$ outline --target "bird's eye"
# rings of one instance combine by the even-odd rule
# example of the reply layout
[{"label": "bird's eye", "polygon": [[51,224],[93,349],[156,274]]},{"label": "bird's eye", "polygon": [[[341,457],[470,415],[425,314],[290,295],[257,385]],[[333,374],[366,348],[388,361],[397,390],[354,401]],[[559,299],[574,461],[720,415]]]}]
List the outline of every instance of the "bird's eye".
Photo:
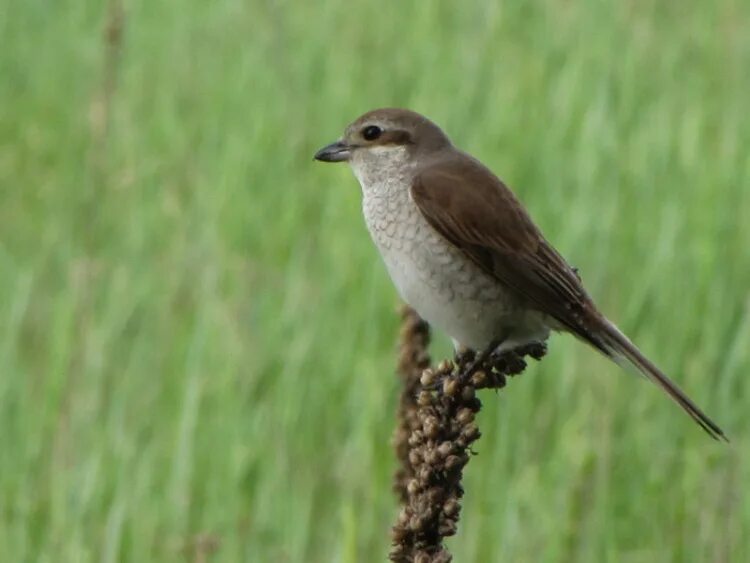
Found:
[{"label": "bird's eye", "polygon": [[383,132],[381,128],[377,126],[371,125],[364,128],[361,133],[363,138],[368,141],[372,141],[378,138]]}]

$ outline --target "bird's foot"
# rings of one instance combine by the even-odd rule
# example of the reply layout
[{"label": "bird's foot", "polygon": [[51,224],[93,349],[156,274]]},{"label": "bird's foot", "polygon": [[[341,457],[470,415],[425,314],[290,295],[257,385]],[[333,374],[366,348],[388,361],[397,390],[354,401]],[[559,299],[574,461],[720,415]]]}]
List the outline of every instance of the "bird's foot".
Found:
[{"label": "bird's foot", "polygon": [[538,341],[526,344],[513,350],[514,353],[522,357],[529,356],[538,361],[547,353],[547,345],[546,341]]},{"label": "bird's foot", "polygon": [[533,342],[510,350],[498,351],[501,341],[496,341],[479,353],[464,348],[457,350],[453,361],[445,360],[439,365],[435,371],[430,370],[423,377],[421,381],[421,388],[427,391],[435,391],[443,389],[447,380],[452,379],[461,384],[471,383],[475,388],[493,388],[498,389],[505,386],[507,376],[512,376],[521,373],[527,366],[526,355],[538,360],[546,354],[547,347],[545,342]]},{"label": "bird's foot", "polygon": [[542,342],[533,342],[513,349],[500,352],[496,351],[491,354],[487,362],[491,369],[497,372],[507,375],[516,375],[522,372],[527,366],[526,355],[538,361],[545,355],[547,350],[546,343]]},{"label": "bird's foot", "polygon": [[474,354],[472,358],[463,363],[459,362],[459,366],[464,366],[459,373],[459,378],[461,382],[466,382],[470,380],[475,373],[481,370],[492,371],[490,366],[486,365],[489,364],[493,355],[502,342],[503,341],[498,339],[493,341],[483,350],[478,354]]}]

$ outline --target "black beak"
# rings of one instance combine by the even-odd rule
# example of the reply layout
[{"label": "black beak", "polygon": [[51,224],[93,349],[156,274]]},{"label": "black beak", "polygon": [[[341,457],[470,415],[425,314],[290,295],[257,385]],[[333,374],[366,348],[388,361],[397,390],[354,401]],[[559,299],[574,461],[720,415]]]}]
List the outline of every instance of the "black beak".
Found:
[{"label": "black beak", "polygon": [[326,162],[339,162],[348,160],[351,153],[351,149],[348,145],[341,141],[337,141],[326,146],[319,150],[314,156],[315,160]]}]

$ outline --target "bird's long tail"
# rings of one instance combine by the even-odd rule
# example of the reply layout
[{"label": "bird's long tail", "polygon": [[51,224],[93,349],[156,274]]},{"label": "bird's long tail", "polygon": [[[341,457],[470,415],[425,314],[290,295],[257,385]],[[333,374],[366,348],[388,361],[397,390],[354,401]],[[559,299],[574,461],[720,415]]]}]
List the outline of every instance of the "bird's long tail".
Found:
[{"label": "bird's long tail", "polygon": [[588,340],[615,362],[621,365],[626,361],[661,388],[714,439],[728,442],[727,438],[719,426],[714,422],[674,383],[649,360],[640,351],[615,325],[602,316],[599,320],[597,330],[588,332]]}]

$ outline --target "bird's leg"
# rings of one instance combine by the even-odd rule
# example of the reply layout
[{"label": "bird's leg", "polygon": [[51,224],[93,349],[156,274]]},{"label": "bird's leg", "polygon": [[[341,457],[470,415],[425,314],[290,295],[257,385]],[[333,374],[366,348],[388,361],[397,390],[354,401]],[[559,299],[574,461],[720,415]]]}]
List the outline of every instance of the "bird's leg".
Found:
[{"label": "bird's leg", "polygon": [[[464,366],[456,377],[462,383],[466,383],[478,370],[486,369],[486,376],[491,379],[497,377],[501,378],[489,384],[481,385],[498,388],[504,386],[504,375],[513,375],[521,372],[527,366],[523,356],[529,355],[536,359],[540,359],[546,353],[546,343],[542,341],[534,342],[509,350],[499,351],[498,348],[505,342],[506,338],[496,338],[490,344],[478,353],[473,350],[460,345],[454,342],[455,348],[454,363],[460,368]],[[444,375],[422,387],[428,390],[435,390],[441,387],[448,374]]]},{"label": "bird's leg", "polygon": [[466,381],[477,371],[482,367],[493,354],[498,347],[502,344],[503,339],[496,339],[491,341],[489,345],[474,357],[473,361],[460,373],[459,377],[461,381]]},{"label": "bird's leg", "polygon": [[[454,357],[453,364],[461,370],[455,377],[463,384],[491,358],[492,354],[502,342],[502,339],[498,339],[490,343],[488,347],[479,353],[472,349],[461,345],[454,341]],[[451,367],[451,372],[445,371],[437,378],[428,383],[423,383],[422,388],[426,390],[436,390],[442,388],[444,382],[446,378],[454,377]],[[442,369],[438,367],[439,372]]]},{"label": "bird's leg", "polygon": [[462,365],[467,364],[474,359],[476,355],[475,351],[469,348],[459,344],[454,341],[454,362],[458,365]]}]

